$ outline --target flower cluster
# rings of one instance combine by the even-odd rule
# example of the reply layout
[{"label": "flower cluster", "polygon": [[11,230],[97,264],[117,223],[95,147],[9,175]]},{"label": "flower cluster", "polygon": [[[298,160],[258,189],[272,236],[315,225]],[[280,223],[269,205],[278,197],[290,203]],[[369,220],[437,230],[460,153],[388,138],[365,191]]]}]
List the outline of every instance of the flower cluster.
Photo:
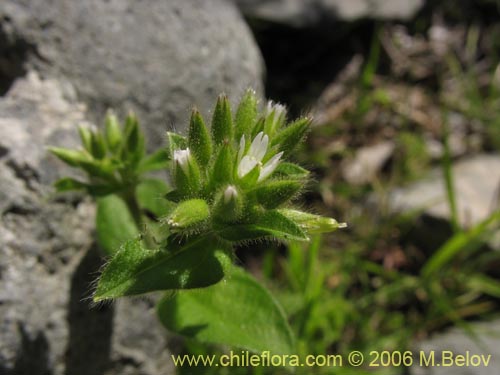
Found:
[{"label": "flower cluster", "polygon": [[231,111],[228,99],[224,96],[220,96],[215,106],[210,131],[198,110],[193,110],[187,138],[175,133],[168,133],[168,139],[174,188],[166,197],[178,205],[164,221],[174,234],[213,233],[223,239],[236,242],[267,238],[308,240],[308,233],[331,231],[343,226],[334,220],[302,212],[291,208],[291,203],[307,182],[308,171],[297,165],[284,160],[303,139],[310,125],[309,118],[301,118],[287,124],[285,106],[269,102],[263,113],[258,114],[258,103],[254,92],[250,90],[244,95],[235,113]]}]

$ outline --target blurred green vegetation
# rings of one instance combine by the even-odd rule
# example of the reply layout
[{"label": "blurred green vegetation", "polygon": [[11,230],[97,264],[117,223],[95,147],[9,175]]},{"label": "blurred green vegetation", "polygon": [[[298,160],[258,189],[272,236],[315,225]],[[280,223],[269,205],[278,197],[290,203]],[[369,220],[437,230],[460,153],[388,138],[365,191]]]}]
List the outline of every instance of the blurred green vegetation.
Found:
[{"label": "blurred green vegetation", "polygon": [[[451,32],[461,35],[440,56],[432,55],[432,45],[425,50],[431,70],[415,78],[410,69],[400,74],[392,71],[385,38],[392,25],[378,27],[369,53],[356,79],[345,89],[352,97],[352,104],[315,128],[309,136],[309,142],[297,157],[299,162],[315,171],[316,183],[310,187],[305,204],[319,212],[349,223],[349,229],[321,238],[317,237],[308,245],[292,243],[285,247],[274,245],[260,256],[256,273],[282,303],[298,338],[298,354],[345,354],[354,349],[367,354],[374,350],[411,350],[415,342],[451,326],[459,326],[475,338],[469,322],[498,316],[500,304],[500,252],[487,245],[494,232],[500,229],[500,209],[467,231],[458,225],[453,179],[453,159],[481,152],[498,152],[500,147],[500,60],[495,48],[500,32],[498,25],[467,24],[460,29],[451,27]],[[419,212],[393,214],[380,205],[375,213],[365,204],[370,196],[385,197],[392,189],[423,178],[434,167],[441,168],[445,177],[448,199],[452,214],[449,227],[437,236],[442,239],[430,249],[410,239]],[[360,148],[381,140],[390,140],[395,145],[390,159],[369,182],[351,185],[342,174],[342,163]],[[453,129],[449,127],[449,114],[461,115],[471,127],[464,131],[466,150],[455,156],[449,145]],[[297,369],[296,373],[335,374],[363,373],[363,368],[318,368]],[[230,374],[286,374],[286,369],[266,368],[226,368]],[[220,353],[222,349],[189,342],[184,349],[191,353]],[[442,146],[441,155],[431,155],[427,146],[429,137]],[[382,368],[369,374],[404,374],[403,368]],[[422,107],[410,108],[409,99],[417,87]],[[224,374],[220,368],[199,368],[200,373]],[[195,373],[193,368],[185,368],[180,373]],[[408,37],[425,38],[410,32]]]}]

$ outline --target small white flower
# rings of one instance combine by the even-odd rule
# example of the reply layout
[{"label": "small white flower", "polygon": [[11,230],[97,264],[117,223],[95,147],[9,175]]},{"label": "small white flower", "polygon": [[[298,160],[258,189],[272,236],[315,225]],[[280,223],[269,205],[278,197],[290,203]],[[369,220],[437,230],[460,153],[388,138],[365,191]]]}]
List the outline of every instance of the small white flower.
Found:
[{"label": "small white flower", "polygon": [[240,147],[238,155],[239,164],[238,167],[238,176],[242,178],[249,173],[252,169],[258,165],[263,166],[259,175],[258,182],[269,176],[276,168],[283,153],[283,151],[273,156],[266,164],[262,165],[262,160],[266,154],[269,141],[269,137],[262,132],[259,132],[254,139],[247,153],[243,156],[245,148],[245,138],[243,136],[240,142]]},{"label": "small white flower", "polygon": [[230,185],[225,189],[224,194],[224,203],[228,204],[231,200],[236,199],[236,198],[238,194],[236,188],[232,185]]},{"label": "small white flower", "polygon": [[174,157],[174,162],[180,166],[186,175],[189,173],[189,166],[188,164],[191,157],[191,153],[188,147],[184,150],[175,150],[174,152],[173,159]]},{"label": "small white flower", "polygon": [[262,168],[259,175],[258,182],[262,181],[266,178],[275,170],[279,163],[280,159],[283,154],[283,152],[279,152],[279,153],[273,156]]}]

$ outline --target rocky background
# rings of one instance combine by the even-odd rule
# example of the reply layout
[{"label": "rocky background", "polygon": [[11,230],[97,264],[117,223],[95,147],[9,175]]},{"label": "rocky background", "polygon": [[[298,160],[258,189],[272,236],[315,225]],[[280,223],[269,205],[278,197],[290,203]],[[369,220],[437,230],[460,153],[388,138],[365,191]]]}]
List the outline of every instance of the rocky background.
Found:
[{"label": "rocky background", "polygon": [[[356,105],[357,92],[352,83],[361,73],[362,62],[369,58],[372,31],[384,20],[387,34],[400,38],[397,47],[389,37],[385,48],[392,59],[393,76],[409,76],[421,81],[432,80],[432,72],[440,68],[435,59],[445,50],[463,42],[459,27],[444,27],[431,11],[436,4],[422,0],[178,0],[145,2],[116,0],[2,0],[0,8],[0,375],[123,374],[161,375],[174,373],[164,331],[155,318],[154,303],[147,299],[122,300],[112,305],[91,307],[88,299],[89,289],[103,260],[94,241],[93,203],[77,195],[55,196],[51,186],[57,177],[72,173],[46,152],[46,145],[69,147],[78,143],[76,126],[83,123],[99,123],[108,107],[123,114],[130,110],[137,112],[146,130],[150,146],[161,146],[167,128],[184,129],[193,104],[207,115],[220,91],[236,99],[246,87],[252,87],[261,95],[287,103],[293,113],[313,112],[318,126],[333,121]],[[463,226],[485,218],[498,191],[500,156],[496,153],[483,154],[480,125],[472,128],[458,115],[452,133],[452,149],[457,159],[458,202]],[[379,129],[369,142],[344,133],[335,143],[313,144],[327,151],[323,156],[341,176],[317,172],[321,183],[340,177],[358,187],[378,176],[401,147],[390,135]],[[433,99],[424,92],[379,79],[374,83],[389,92],[401,113],[427,128],[429,155],[442,155],[442,145],[433,132]],[[439,177],[430,177],[394,191],[389,201],[392,211],[410,210],[434,199],[441,200],[445,190]],[[405,27],[418,15],[428,14],[435,27],[426,43],[410,36]],[[434,206],[424,214],[445,222],[450,219],[445,204]],[[355,146],[355,151],[339,164],[334,157],[347,141]],[[468,347],[469,340],[452,331],[457,350]],[[392,123],[382,112],[372,112],[373,122]],[[329,191],[320,191],[321,201],[328,206],[333,201]]]}]

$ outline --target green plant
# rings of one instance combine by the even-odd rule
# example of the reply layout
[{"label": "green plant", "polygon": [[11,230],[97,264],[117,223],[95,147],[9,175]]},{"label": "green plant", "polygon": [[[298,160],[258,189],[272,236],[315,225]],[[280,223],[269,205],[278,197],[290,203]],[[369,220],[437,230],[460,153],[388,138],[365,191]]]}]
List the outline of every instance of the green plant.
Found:
[{"label": "green plant", "polygon": [[[66,177],[55,184],[59,191],[82,189],[98,198],[97,230],[100,243],[111,257],[100,276],[94,295],[95,302],[155,291],[168,291],[157,307],[161,321],[171,330],[204,342],[219,343],[256,351],[270,350],[275,353],[293,353],[295,341],[281,308],[271,294],[242,269],[233,265],[234,247],[269,240],[309,240],[309,234],[333,231],[343,226],[333,219],[307,213],[293,208],[291,201],[298,196],[308,180],[308,171],[295,164],[284,161],[305,136],[311,120],[302,118],[287,124],[285,107],[271,104],[259,115],[255,94],[248,90],[233,116],[226,96],[220,96],[214,109],[210,131],[197,109],[192,111],[187,137],[173,132],[167,133],[168,148],[149,155],[145,153],[144,140],[135,117],[129,114],[122,129],[114,115],[107,115],[105,133],[80,128],[83,150],[51,148],[51,152],[70,165],[84,170],[89,175],[86,182]],[[172,190],[160,181],[146,178],[145,172],[162,168],[169,165],[173,184]]]}]

